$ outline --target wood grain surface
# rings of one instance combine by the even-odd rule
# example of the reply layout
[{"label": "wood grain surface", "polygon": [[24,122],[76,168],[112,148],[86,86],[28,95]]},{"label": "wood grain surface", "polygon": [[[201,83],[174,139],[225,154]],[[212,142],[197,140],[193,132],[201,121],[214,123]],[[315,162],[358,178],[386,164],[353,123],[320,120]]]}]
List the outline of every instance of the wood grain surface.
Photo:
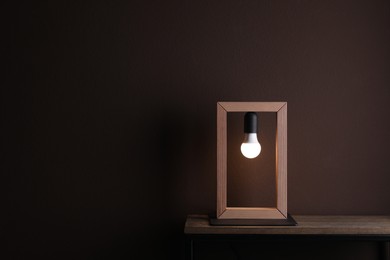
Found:
[{"label": "wood grain surface", "polygon": [[390,236],[390,216],[328,216],[292,215],[299,225],[295,226],[210,226],[208,216],[204,215],[191,215],[187,217],[184,230],[185,234],[205,234],[209,235],[218,234],[247,235],[253,234],[266,235],[268,234],[273,235],[353,235],[360,236],[365,235],[386,236]]}]

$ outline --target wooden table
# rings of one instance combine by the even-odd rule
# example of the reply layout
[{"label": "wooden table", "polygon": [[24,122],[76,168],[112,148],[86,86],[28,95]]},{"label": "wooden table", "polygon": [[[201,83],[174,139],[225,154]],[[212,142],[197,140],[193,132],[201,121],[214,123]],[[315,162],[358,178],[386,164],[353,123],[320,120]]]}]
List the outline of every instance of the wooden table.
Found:
[{"label": "wooden table", "polygon": [[255,238],[266,239],[270,238],[287,239],[332,239],[370,241],[377,241],[382,243],[382,254],[384,260],[390,260],[390,216],[312,216],[294,215],[293,217],[299,225],[295,226],[210,226],[208,216],[204,215],[189,215],[186,220],[184,232],[186,236],[186,255],[187,259],[193,259],[194,244],[194,240],[203,239],[251,239]]}]

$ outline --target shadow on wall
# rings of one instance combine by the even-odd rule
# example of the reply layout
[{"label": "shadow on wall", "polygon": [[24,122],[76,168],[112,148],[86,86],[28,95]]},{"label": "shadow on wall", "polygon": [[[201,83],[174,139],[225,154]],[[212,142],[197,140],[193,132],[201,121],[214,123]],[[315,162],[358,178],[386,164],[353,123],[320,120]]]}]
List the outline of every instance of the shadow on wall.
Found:
[{"label": "shadow on wall", "polygon": [[[157,107],[153,112],[143,110],[143,115],[148,115],[140,123],[134,124],[138,129],[134,133],[136,146],[139,153],[137,157],[138,162],[134,162],[137,179],[133,179],[138,184],[131,184],[137,191],[133,193],[140,208],[135,207],[131,216],[132,226],[112,241],[113,245],[105,255],[110,256],[114,255],[120,258],[133,257],[139,257],[139,259],[159,259],[163,256],[170,256],[166,259],[180,259],[184,254],[183,231],[186,215],[197,212],[209,204],[214,208],[215,201],[213,181],[214,175],[214,157],[208,156],[215,151],[208,128],[199,116],[187,111],[182,111],[174,107]],[[203,169],[212,167],[208,172]]]}]

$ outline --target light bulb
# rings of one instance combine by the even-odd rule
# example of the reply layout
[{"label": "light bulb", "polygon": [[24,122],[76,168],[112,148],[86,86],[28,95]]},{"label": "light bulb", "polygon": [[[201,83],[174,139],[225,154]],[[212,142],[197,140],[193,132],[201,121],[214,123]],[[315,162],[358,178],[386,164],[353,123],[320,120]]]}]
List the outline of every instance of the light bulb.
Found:
[{"label": "light bulb", "polygon": [[257,114],[253,112],[248,112],[245,114],[244,121],[244,132],[245,134],[243,143],[241,145],[241,151],[243,155],[247,158],[251,159],[255,158],[260,154],[261,150],[261,146],[257,138]]},{"label": "light bulb", "polygon": [[245,136],[243,143],[241,145],[241,151],[243,155],[247,158],[251,159],[255,158],[260,154],[261,150],[261,146],[259,142],[258,143],[257,134],[255,133],[246,133]]}]

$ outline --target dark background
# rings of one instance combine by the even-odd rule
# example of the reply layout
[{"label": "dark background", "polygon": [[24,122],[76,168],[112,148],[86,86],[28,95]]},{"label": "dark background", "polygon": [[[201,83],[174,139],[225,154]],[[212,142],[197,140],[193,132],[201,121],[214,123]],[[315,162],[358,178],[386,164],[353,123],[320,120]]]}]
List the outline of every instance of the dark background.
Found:
[{"label": "dark background", "polygon": [[[288,200],[290,214],[390,214],[389,164],[390,130],[389,116],[390,106],[390,1],[307,1],[46,1],[31,3],[1,4],[2,55],[1,116],[1,234],[3,241],[2,259],[180,259],[183,252],[183,226],[187,214],[209,213],[215,209],[216,191],[216,101],[288,101]],[[281,258],[313,259],[311,249],[325,257],[344,259],[348,255],[360,259],[374,259],[377,245],[365,243],[358,247],[344,242],[325,244],[310,242],[269,246],[260,253],[266,256],[276,250]],[[214,254],[205,244],[200,250],[206,259]]]}]

